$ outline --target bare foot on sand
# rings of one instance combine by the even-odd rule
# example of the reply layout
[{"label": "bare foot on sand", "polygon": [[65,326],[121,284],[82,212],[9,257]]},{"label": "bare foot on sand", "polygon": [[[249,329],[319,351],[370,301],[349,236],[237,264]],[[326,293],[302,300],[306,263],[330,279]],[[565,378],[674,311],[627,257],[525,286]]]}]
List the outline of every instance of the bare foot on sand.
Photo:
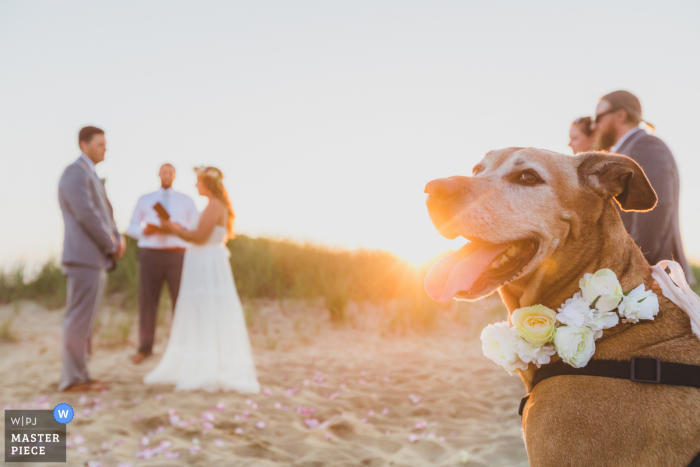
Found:
[{"label": "bare foot on sand", "polygon": [[138,365],[150,356],[142,353],[135,353],[137,354],[131,356],[130,358],[132,362],[133,363]]}]

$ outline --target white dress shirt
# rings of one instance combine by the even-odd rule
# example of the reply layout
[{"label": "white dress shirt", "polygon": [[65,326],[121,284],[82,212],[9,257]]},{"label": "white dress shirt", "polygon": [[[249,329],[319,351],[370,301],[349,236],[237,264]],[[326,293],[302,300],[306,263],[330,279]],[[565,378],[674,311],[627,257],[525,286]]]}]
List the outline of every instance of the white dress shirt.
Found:
[{"label": "white dress shirt", "polygon": [[610,150],[611,153],[616,153],[619,149],[624,143],[624,142],[637,132],[640,131],[644,131],[642,128],[638,127],[634,127],[624,134]]},{"label": "white dress shirt", "polygon": [[198,220],[199,214],[193,201],[189,196],[175,191],[171,188],[167,189],[162,188],[155,192],[144,195],[139,199],[126,234],[138,240],[139,248],[161,249],[186,248],[189,244],[175,235],[167,234],[144,235],[143,230],[146,224],[160,225],[160,220],[153,207],[156,203],[160,202],[170,215],[170,220],[188,229],[192,229]]}]

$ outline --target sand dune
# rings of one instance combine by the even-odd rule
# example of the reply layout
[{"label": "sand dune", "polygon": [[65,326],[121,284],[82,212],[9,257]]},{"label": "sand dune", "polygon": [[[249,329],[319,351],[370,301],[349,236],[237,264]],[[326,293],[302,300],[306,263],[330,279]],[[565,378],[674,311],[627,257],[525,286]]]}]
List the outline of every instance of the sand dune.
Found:
[{"label": "sand dune", "polygon": [[[464,465],[459,458],[474,466],[528,466],[516,408],[524,392],[522,384],[482,356],[478,340],[465,340],[463,328],[445,325],[425,336],[382,338],[376,333],[345,327],[337,329],[325,324],[306,344],[286,345],[271,349],[254,348],[263,394],[245,397],[234,393],[173,392],[168,386],[144,386],[141,379],[157,362],[157,357],[135,367],[127,360],[132,348],[110,349],[97,346],[90,365],[94,377],[112,379],[113,389],[101,394],[65,395],[56,393],[59,368],[60,312],[46,310],[29,302],[16,311],[9,306],[0,308],[0,317],[17,312],[15,323],[20,323],[20,341],[0,344],[1,402],[5,408],[31,407],[50,408],[63,401],[75,407],[78,417],[68,425],[69,440],[68,465],[116,466],[179,466],[443,466]],[[165,340],[161,338],[156,352],[161,353]]]}]

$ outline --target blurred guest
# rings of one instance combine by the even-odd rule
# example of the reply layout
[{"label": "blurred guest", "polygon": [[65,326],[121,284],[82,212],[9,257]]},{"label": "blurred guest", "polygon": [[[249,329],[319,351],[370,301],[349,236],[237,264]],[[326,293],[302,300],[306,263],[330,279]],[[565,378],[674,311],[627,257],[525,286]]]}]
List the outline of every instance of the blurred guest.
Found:
[{"label": "blurred guest", "polygon": [[595,139],[595,134],[591,127],[592,123],[591,117],[581,117],[572,122],[569,133],[570,141],[568,145],[570,146],[574,154],[576,154],[593,150]]},{"label": "blurred guest", "polygon": [[[654,265],[662,260],[675,260],[683,267],[689,284],[693,285],[695,281],[692,270],[686,259],[682,244],[679,223],[679,198],[680,186],[679,173],[672,153],[663,141],[643,130],[639,125],[643,122],[641,104],[637,97],[627,91],[621,90],[604,95],[598,103],[592,128],[597,134],[596,148],[625,155],[636,161],[643,169],[658,197],[658,204],[650,212],[620,212],[625,227],[650,264]],[[653,130],[654,126],[644,122]]]},{"label": "blurred guest", "polygon": [[152,354],[159,301],[163,284],[167,281],[172,306],[174,310],[179,293],[185,250],[187,242],[172,234],[166,234],[160,231],[160,219],[153,207],[158,203],[169,213],[171,221],[186,228],[193,228],[198,216],[198,212],[192,199],[186,195],[175,191],[171,188],[177,174],[173,165],[165,163],[160,169],[159,174],[161,185],[159,190],[142,196],[138,201],[126,234],[138,240],[139,252],[139,346],[136,354],[131,357],[133,363],[138,364]]},{"label": "blurred guest", "polygon": [[106,151],[105,131],[89,125],[79,131],[80,157],[65,169],[59,181],[59,202],[63,215],[65,227],[62,261],[63,270],[67,277],[67,302],[63,325],[62,370],[59,390],[68,392],[89,391],[99,391],[107,388],[109,382],[92,379],[89,375],[86,363],[91,333],[104,291],[108,270],[112,270],[125,251],[125,245],[113,218],[113,211],[102,182],[95,172],[95,166],[104,160]]}]

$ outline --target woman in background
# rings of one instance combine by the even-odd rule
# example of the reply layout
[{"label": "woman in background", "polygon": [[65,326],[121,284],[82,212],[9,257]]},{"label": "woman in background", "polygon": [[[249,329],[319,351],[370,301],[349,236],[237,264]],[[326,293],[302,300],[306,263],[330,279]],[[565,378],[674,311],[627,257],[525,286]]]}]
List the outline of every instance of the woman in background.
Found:
[{"label": "woman in background", "polygon": [[591,127],[592,121],[590,117],[581,117],[572,122],[569,133],[570,141],[568,145],[572,148],[574,154],[576,154],[593,150],[595,139],[595,134]]},{"label": "woman in background", "polygon": [[229,260],[229,252],[225,245],[226,241],[233,236],[234,213],[222,180],[224,176],[219,169],[212,167],[201,167],[196,169],[198,194],[208,197],[209,203],[202,213],[196,230],[189,230],[168,220],[161,219],[161,230],[166,233],[174,234],[191,243],[185,253],[179,298],[176,305],[170,337],[163,357],[156,368],[143,379],[146,384],[176,384],[175,390],[195,390],[200,389],[211,392],[219,390],[234,390],[240,393],[258,393],[260,388],[257,378],[242,306],[235,286]]}]

